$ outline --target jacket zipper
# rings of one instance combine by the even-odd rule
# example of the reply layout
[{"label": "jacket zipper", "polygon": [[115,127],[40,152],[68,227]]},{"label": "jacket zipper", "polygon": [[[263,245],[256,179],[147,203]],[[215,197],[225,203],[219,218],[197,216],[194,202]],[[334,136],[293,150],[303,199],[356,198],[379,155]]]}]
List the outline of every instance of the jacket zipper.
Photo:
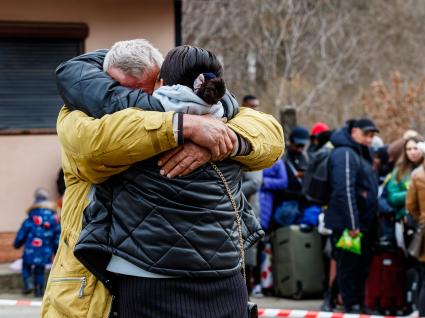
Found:
[{"label": "jacket zipper", "polygon": [[65,278],[52,278],[52,282],[81,282],[81,286],[78,293],[78,298],[82,298],[84,295],[84,288],[85,288],[87,284],[87,280],[86,277],[69,277]]}]

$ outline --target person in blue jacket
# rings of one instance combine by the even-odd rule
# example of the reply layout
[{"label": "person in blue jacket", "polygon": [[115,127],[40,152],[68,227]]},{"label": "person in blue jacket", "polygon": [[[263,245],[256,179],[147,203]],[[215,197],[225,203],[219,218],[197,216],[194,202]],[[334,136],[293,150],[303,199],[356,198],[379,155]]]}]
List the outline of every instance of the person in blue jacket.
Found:
[{"label": "person in blue jacket", "polygon": [[329,165],[329,179],[331,190],[331,195],[325,219],[325,226],[332,230],[332,240],[335,245],[345,229],[349,229],[350,236],[355,237],[361,232],[361,256],[338,248],[334,248],[334,255],[337,265],[337,284],[343,300],[346,312],[353,313],[365,312],[366,308],[363,307],[364,297],[364,288],[372,257],[371,247],[373,242],[373,233],[376,223],[378,208],[378,178],[372,166],[372,158],[369,150],[374,135],[379,131],[372,120],[365,118],[349,121],[347,125],[336,131],[331,137],[331,141],[335,148],[331,153]]},{"label": "person in blue jacket", "polygon": [[260,222],[263,229],[266,233],[270,226],[270,224],[276,204],[275,200],[276,194],[277,194],[287,188],[288,184],[288,178],[286,169],[284,164],[282,160],[279,160],[271,167],[263,170],[263,181],[262,186],[259,193],[260,209]]},{"label": "person in blue jacket", "polygon": [[23,294],[29,294],[34,290],[35,297],[42,297],[43,293],[44,277],[45,265],[51,263],[53,254],[56,252],[59,240],[60,232],[60,227],[53,202],[48,201],[49,195],[45,189],[37,189],[35,193],[35,201],[28,211],[28,215],[22,224],[17,234],[14,244],[14,248],[19,248],[24,245],[22,268],[22,276],[24,285]]}]

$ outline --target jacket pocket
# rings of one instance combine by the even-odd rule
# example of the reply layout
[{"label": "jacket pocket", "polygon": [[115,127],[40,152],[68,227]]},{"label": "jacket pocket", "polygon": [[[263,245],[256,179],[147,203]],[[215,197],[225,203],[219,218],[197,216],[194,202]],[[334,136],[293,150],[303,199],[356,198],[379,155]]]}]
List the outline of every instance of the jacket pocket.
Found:
[{"label": "jacket pocket", "polygon": [[87,317],[87,313],[89,308],[91,298],[95,284],[95,278],[90,275],[81,275],[61,274],[63,275],[50,277],[49,281],[51,294],[48,298],[55,310],[68,317]]},{"label": "jacket pocket", "polygon": [[83,298],[84,296],[84,290],[87,284],[87,279],[84,275],[80,277],[52,277],[51,280],[51,284],[62,284],[77,285],[81,286],[79,287],[77,297],[79,298]]},{"label": "jacket pocket", "polygon": [[88,313],[97,281],[97,279],[74,257],[73,252],[74,243],[69,241],[69,237],[65,230],[53,267],[52,267],[44,299],[46,307],[53,307],[52,311],[65,317],[88,317]]}]

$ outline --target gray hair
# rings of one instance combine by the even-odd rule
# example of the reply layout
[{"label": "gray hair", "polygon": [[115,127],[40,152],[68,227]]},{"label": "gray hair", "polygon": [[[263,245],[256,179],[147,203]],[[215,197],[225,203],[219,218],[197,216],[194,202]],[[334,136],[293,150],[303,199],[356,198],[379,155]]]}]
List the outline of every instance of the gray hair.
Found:
[{"label": "gray hair", "polygon": [[163,62],[164,58],[157,48],[153,47],[151,43],[144,39],[133,39],[135,40],[120,41],[115,43],[105,56],[103,65],[103,69],[106,73],[111,67],[115,67],[121,70],[126,74],[134,75],[136,76],[156,66],[160,68]]}]

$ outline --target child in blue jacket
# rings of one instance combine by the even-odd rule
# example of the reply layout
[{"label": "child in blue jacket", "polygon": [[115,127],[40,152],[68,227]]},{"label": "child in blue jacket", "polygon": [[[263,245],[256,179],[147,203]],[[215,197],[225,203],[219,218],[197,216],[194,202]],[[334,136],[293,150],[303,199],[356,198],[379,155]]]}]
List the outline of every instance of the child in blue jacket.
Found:
[{"label": "child in blue jacket", "polygon": [[43,293],[44,277],[45,265],[51,263],[53,254],[57,249],[60,233],[60,228],[58,219],[55,210],[54,204],[48,200],[48,192],[43,189],[38,189],[35,193],[35,199],[34,204],[28,209],[28,216],[21,226],[14,242],[14,247],[19,248],[24,245],[22,268],[22,276],[24,284],[23,294],[29,294],[34,290],[35,297],[42,297]]}]

